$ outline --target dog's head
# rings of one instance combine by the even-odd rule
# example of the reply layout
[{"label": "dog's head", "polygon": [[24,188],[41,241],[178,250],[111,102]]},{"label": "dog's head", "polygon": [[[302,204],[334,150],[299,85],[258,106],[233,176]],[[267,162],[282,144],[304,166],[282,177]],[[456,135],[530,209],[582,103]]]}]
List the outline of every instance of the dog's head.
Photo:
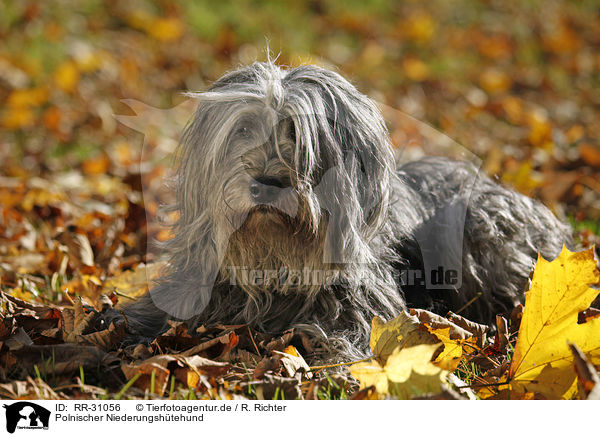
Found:
[{"label": "dog's head", "polygon": [[[209,292],[218,276],[227,280],[232,268],[243,268],[268,270],[315,268],[356,268],[356,264],[373,262],[370,242],[384,224],[394,161],[388,133],[380,113],[374,103],[338,74],[312,65],[285,70],[269,62],[254,64],[229,73],[213,84],[207,92],[189,94],[198,100],[198,107],[184,134],[179,151],[180,164],[177,185],[177,199],[180,217],[168,247],[172,255],[172,265],[182,277],[194,277],[194,283],[205,287],[204,292]],[[265,287],[282,290],[272,283],[263,283],[259,291],[268,291]],[[248,293],[257,291],[256,286],[248,285]],[[308,291],[316,291],[313,283]]]}]

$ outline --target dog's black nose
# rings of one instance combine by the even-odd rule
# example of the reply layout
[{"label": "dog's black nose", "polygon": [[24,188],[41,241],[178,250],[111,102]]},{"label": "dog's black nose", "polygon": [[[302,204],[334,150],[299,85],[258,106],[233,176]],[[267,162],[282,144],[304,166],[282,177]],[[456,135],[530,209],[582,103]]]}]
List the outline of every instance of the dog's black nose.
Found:
[{"label": "dog's black nose", "polygon": [[249,189],[250,194],[253,200],[258,203],[261,204],[269,203],[275,201],[279,196],[283,188],[283,184],[278,179],[268,178],[259,178],[250,182]]}]

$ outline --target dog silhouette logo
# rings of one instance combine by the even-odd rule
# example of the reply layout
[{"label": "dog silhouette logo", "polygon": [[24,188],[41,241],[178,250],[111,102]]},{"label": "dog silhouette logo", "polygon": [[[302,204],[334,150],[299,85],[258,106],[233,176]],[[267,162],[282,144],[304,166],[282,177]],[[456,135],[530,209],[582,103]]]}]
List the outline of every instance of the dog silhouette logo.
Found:
[{"label": "dog silhouette logo", "polygon": [[8,405],[4,405],[6,416],[6,428],[9,433],[14,433],[17,428],[22,429],[48,429],[49,421],[51,412],[43,407],[31,402],[22,401]]}]

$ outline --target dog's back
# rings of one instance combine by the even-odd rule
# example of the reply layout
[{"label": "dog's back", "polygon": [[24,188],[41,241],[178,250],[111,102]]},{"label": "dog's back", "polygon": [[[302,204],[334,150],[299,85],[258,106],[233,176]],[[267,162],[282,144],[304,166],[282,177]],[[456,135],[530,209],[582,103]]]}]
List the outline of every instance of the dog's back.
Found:
[{"label": "dog's back", "polygon": [[[397,248],[401,258],[408,259],[404,268],[422,271],[426,283],[404,283],[403,289],[408,306],[425,307],[440,312],[447,310],[458,310],[471,300],[476,298],[463,312],[469,319],[491,324],[494,315],[511,309],[515,304],[522,302],[528,279],[539,252],[547,259],[555,259],[564,244],[573,246],[570,228],[559,220],[542,203],[497,184],[468,162],[459,162],[433,156],[405,164],[398,169],[399,185],[408,191],[397,195],[410,195],[422,219]],[[391,210],[396,221],[401,221],[403,212]],[[456,270],[457,274],[449,273],[448,270]],[[456,283],[448,283],[456,278]]]}]

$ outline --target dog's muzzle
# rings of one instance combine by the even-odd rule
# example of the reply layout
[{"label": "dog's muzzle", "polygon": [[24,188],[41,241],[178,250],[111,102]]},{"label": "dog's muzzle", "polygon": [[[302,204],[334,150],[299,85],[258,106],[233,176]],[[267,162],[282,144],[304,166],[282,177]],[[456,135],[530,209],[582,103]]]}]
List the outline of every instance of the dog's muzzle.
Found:
[{"label": "dog's muzzle", "polygon": [[273,178],[259,178],[261,179],[251,181],[249,185],[249,192],[252,199],[258,204],[269,204],[277,201],[285,189],[280,180]]}]

